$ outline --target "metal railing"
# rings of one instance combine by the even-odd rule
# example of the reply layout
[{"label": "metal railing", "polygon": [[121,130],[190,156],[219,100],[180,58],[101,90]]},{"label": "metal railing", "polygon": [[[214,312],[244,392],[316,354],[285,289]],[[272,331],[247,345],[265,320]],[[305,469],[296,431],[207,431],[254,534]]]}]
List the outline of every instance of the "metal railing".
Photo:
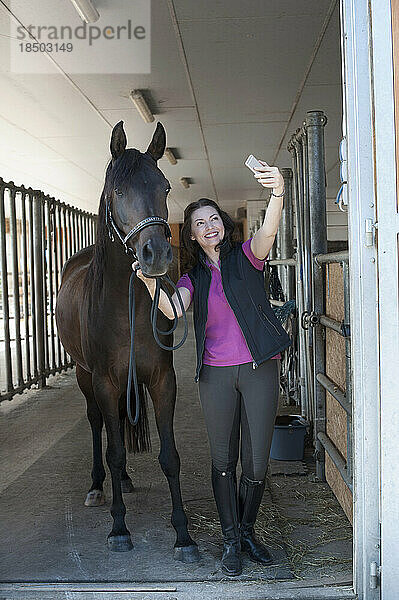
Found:
[{"label": "metal railing", "polygon": [[[292,156],[293,169],[282,169],[286,192],[280,225],[269,264],[278,266],[280,279],[286,300],[295,298],[299,323],[299,337],[298,352],[299,372],[297,376],[299,391],[298,395],[302,413],[313,425],[317,476],[325,481],[325,451],[330,456],[348,488],[352,491],[352,402],[349,286],[349,262],[348,251],[327,253],[326,185],[324,155],[324,129],[327,119],[323,111],[309,111],[303,124],[292,136],[287,146]],[[322,265],[341,262],[343,270],[344,319],[341,324],[325,315],[325,273]],[[326,327],[345,338],[345,373],[346,383],[344,392],[326,375],[325,334]],[[326,432],[326,390],[330,393],[346,412],[347,418],[346,461]],[[293,223],[293,205],[295,205],[295,223],[297,244],[295,254],[292,242],[294,238]],[[261,215],[253,230],[259,227],[262,220]]]},{"label": "metal railing", "polygon": [[63,264],[72,254],[93,243],[95,238],[96,216],[69,206],[38,190],[15,185],[0,178],[0,385],[0,401],[8,399],[34,385],[45,386],[48,376],[72,366],[72,360],[62,347],[57,333],[55,321],[55,299],[60,283]]}]

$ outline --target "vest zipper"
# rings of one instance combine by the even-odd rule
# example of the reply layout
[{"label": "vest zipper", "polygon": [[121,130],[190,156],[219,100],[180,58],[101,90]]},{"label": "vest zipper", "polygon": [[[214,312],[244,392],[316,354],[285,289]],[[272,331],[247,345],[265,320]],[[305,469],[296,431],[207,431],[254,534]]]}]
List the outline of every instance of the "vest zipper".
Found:
[{"label": "vest zipper", "polygon": [[[203,355],[205,344],[206,335],[204,330],[203,340],[202,340],[200,356],[201,363],[199,366],[198,372],[195,378],[195,382],[198,383],[199,379],[199,375],[203,364]],[[210,285],[209,284],[207,295],[206,302],[207,312],[207,316],[208,314],[208,303],[209,297]],[[212,279],[212,273],[210,268],[206,265],[205,266],[209,271]],[[206,328],[206,321],[205,323],[205,330]]]},{"label": "vest zipper", "polygon": [[281,334],[276,327],[271,321],[267,315],[264,311],[262,305],[259,304],[258,307],[264,317],[268,322],[275,330],[280,337],[281,335]]},{"label": "vest zipper", "polygon": [[[221,275],[222,287],[224,295],[226,299],[226,301],[232,311],[233,315],[235,316],[236,320],[244,339],[246,342],[248,349],[249,352],[253,362],[252,363],[252,368],[255,369],[259,366],[255,361],[249,348],[247,343],[246,338],[237,318],[229,302],[224,290],[222,274],[222,270],[220,269]],[[221,267],[222,269],[222,261],[221,263]]]}]

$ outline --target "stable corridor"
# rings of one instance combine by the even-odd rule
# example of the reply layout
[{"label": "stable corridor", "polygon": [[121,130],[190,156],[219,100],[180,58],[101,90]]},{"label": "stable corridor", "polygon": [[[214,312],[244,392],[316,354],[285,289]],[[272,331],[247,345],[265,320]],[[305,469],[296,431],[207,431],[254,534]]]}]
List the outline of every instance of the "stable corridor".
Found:
[{"label": "stable corridor", "polygon": [[[201,561],[196,564],[182,564],[173,559],[174,531],[170,523],[170,500],[168,486],[157,460],[159,445],[152,408],[149,409],[153,448],[151,455],[128,455],[128,470],[136,491],[124,496],[127,509],[127,521],[135,548],[129,553],[111,553],[105,545],[111,525],[109,510],[111,496],[108,469],[105,485],[107,504],[98,508],[86,508],[83,503],[90,485],[91,455],[91,436],[85,413],[85,402],[77,386],[73,370],[52,378],[48,389],[30,391],[1,406],[0,433],[0,508],[2,519],[0,578],[2,582],[131,582],[139,583],[200,582],[210,586],[229,585],[220,570],[221,537],[210,485],[210,464],[205,431],[193,376],[194,354],[193,334],[191,329],[187,343],[174,355],[178,380],[178,398],[175,419],[175,432],[180,455],[183,498],[190,522],[190,532],[200,547]],[[260,514],[258,531],[270,545],[276,563],[270,567],[259,567],[245,559],[243,575],[237,581],[273,583],[280,580],[282,586],[349,584],[351,580],[351,527],[327,484],[315,482],[312,458],[310,454],[304,462],[291,465],[273,463]],[[237,599],[242,592],[235,581],[233,586]],[[38,597],[55,597],[54,592],[48,596],[41,593]]]}]

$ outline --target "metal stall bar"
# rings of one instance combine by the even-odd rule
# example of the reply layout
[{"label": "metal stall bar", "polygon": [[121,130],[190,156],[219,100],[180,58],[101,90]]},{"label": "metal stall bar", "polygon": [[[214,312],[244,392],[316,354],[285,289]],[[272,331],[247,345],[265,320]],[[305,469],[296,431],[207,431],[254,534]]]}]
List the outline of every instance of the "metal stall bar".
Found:
[{"label": "metal stall bar", "polygon": [[22,185],[22,234],[21,245],[23,264],[23,275],[22,279],[23,285],[23,306],[24,320],[25,348],[26,370],[26,378],[27,382],[31,382],[32,377],[31,373],[30,330],[29,323],[30,319],[29,310],[29,297],[28,274],[28,259],[27,252],[28,248],[27,233],[26,206],[27,193],[24,187]]},{"label": "metal stall bar", "polygon": [[45,359],[45,374],[49,374],[50,368],[49,343],[48,303],[48,281],[49,273],[47,261],[48,247],[48,230],[46,208],[49,196],[41,193],[42,199],[42,250],[43,248],[42,257],[42,265],[43,277],[42,281],[43,289],[43,317],[44,337]]},{"label": "metal stall bar", "polygon": [[83,247],[85,247],[89,245],[88,225],[88,218],[86,214],[87,213],[84,213],[83,220]]},{"label": "metal stall bar", "polygon": [[[64,262],[74,252],[79,250],[88,243],[94,232],[94,216],[61,203],[37,190],[4,182],[0,177],[0,255],[1,303],[4,338],[2,342],[0,359],[4,364],[4,379],[0,393],[0,401],[9,399],[37,382],[41,388],[45,386],[47,376],[72,366],[72,360],[62,348],[55,326],[55,300],[61,277],[61,269]],[[14,314],[10,314],[9,277],[11,277]],[[15,321],[15,351],[13,354],[14,336],[9,325],[13,317]],[[11,265],[7,262],[8,236],[10,241]],[[24,320],[23,335],[22,330],[22,316]]]},{"label": "metal stall bar", "polygon": [[72,255],[77,252],[78,248],[76,232],[76,216],[75,211],[69,210],[70,218],[71,233],[72,251]]},{"label": "metal stall bar", "polygon": [[347,469],[347,465],[345,461],[340,453],[335,446],[332,441],[325,432],[319,431],[317,435],[317,440],[322,446],[325,451],[326,451],[337,468],[343,480],[352,493],[353,489],[352,479],[349,476]]},{"label": "metal stall bar", "polygon": [[319,319],[319,323],[322,325],[335,331],[341,335],[345,336],[345,324],[341,322],[339,322],[325,315],[320,315]]},{"label": "metal stall bar", "polygon": [[[292,169],[284,168],[281,171],[284,181],[285,194],[281,220],[278,232],[279,232],[280,259],[288,259],[292,257],[294,253],[293,242],[293,219],[292,196],[292,180],[293,178]],[[295,282],[295,272],[281,263],[280,278],[286,301],[294,298]],[[293,262],[295,267],[296,261]]]},{"label": "metal stall bar", "polygon": [[86,226],[87,222],[87,218],[86,212],[83,212],[82,215],[82,248],[84,248],[88,245],[87,232]]},{"label": "metal stall bar", "polygon": [[[311,253],[314,258],[315,255],[327,252],[326,192],[326,182],[324,152],[324,127],[327,123],[327,119],[323,111],[307,111],[306,125],[308,144],[309,196],[310,222],[310,234]],[[321,328],[312,327],[313,335],[313,367],[315,397],[314,408],[314,438],[316,450],[316,474],[321,480],[325,480],[325,446],[320,438],[319,433],[326,434],[326,391],[316,378],[316,373],[325,372],[325,340]],[[325,313],[324,280],[323,269],[312,260],[312,280],[313,302],[312,313],[321,314]]]},{"label": "metal stall bar", "polygon": [[19,280],[18,251],[17,242],[18,239],[16,213],[16,188],[12,187],[10,190],[9,200],[10,198],[10,230],[11,238],[12,260],[13,303],[14,305],[14,327],[15,337],[17,386],[19,387],[23,385],[23,376],[22,353],[21,337],[20,324],[21,320],[20,305]]},{"label": "metal stall bar", "polygon": [[78,227],[78,214],[76,210],[72,211],[71,210],[72,216],[73,240],[73,253],[76,253],[80,248],[79,244]]},{"label": "metal stall bar", "polygon": [[334,252],[323,254],[318,254],[317,257],[317,262],[321,264],[326,263],[340,263],[344,261],[348,261],[349,259],[349,255],[347,250],[343,250],[343,251]]},{"label": "metal stall bar", "polygon": [[94,222],[91,222],[90,227],[90,242],[91,244],[95,242],[94,241],[96,236],[96,226]]},{"label": "metal stall bar", "polygon": [[38,363],[37,338],[36,315],[35,272],[35,260],[34,237],[33,201],[34,195],[33,188],[29,188],[28,191],[29,219],[29,242],[30,272],[30,293],[31,303],[32,325],[32,337],[33,345],[32,343],[33,359],[33,373],[35,378],[37,378],[39,374]]},{"label": "metal stall bar", "polygon": [[[297,143],[298,161],[298,174],[301,184],[298,189],[299,191],[298,204],[300,221],[302,229],[302,246],[303,268],[303,278],[304,304],[306,312],[311,310],[312,296],[312,279],[311,266],[310,245],[309,200],[309,192],[308,187],[309,183],[308,172],[308,164],[307,141],[306,129],[304,127],[296,131],[298,132],[295,135]],[[311,343],[311,339],[306,341]]]},{"label": "metal stall bar", "polygon": [[88,245],[87,230],[87,221],[86,214],[87,213],[83,212],[82,217],[82,248],[86,247]]},{"label": "metal stall bar", "polygon": [[[58,202],[54,206],[54,224],[56,234],[55,253],[54,259],[56,282],[56,289],[59,290],[61,283],[62,254],[62,238],[61,215],[61,208]],[[61,345],[61,341],[57,332],[57,336],[58,358],[57,367],[62,367],[62,355],[63,349]]]},{"label": "metal stall bar", "polygon": [[[293,182],[295,210],[296,244],[296,290],[297,310],[299,316],[303,314],[304,310],[303,277],[303,258],[302,225],[300,217],[299,200],[299,194],[300,184],[298,172],[298,143],[294,133],[289,142],[287,148],[292,155],[293,171]],[[304,329],[299,326],[298,331],[299,342],[298,346],[299,362],[299,393],[302,416],[311,421],[312,419],[312,407],[309,401],[306,372],[305,341]]]},{"label": "metal stall bar", "polygon": [[[312,307],[312,282],[311,259],[310,223],[309,204],[309,168],[308,145],[306,125],[295,132],[295,137],[297,144],[298,168],[298,175],[300,180],[298,202],[299,216],[302,229],[302,233],[301,237],[302,241],[303,289],[303,297],[304,311],[301,318],[304,319],[311,313]],[[309,404],[311,408],[310,415],[314,416],[314,391],[313,368],[313,339],[312,332],[308,326],[303,326],[305,343],[303,348],[304,352],[305,370],[306,383],[308,392]]]},{"label": "metal stall bar", "polygon": [[[68,249],[68,236],[67,227],[66,210],[66,206],[64,203],[60,203],[61,219],[60,223],[62,234],[62,241],[61,264],[61,273],[62,271],[62,267],[65,263],[69,257],[67,247]],[[62,365],[66,365],[68,361],[67,353],[63,347],[63,359],[61,362]]]},{"label": "metal stall bar", "polygon": [[44,322],[44,315],[43,272],[43,243],[42,236],[43,222],[42,199],[42,193],[39,191],[35,191],[33,197],[33,230],[34,268],[35,278],[34,282],[35,294],[36,335],[37,358],[38,366],[38,379],[39,387],[45,387],[46,382],[45,371],[45,346],[44,335],[45,331]]},{"label": "metal stall bar", "polygon": [[82,235],[83,237],[82,226],[82,211],[78,210],[76,213],[76,231],[77,247],[77,251],[81,250],[83,248]]},{"label": "metal stall bar", "polygon": [[84,220],[83,213],[79,210],[78,217],[78,228],[79,242],[78,247],[79,245],[79,250],[83,248],[84,247],[84,243],[83,234],[84,233],[83,228],[83,218]]},{"label": "metal stall bar", "polygon": [[70,207],[66,205],[65,211],[66,209],[66,228],[68,232],[68,259],[72,256],[74,252],[73,247],[73,235],[71,221],[71,214]]},{"label": "metal stall bar", "polygon": [[54,298],[53,277],[54,273],[53,264],[53,237],[52,222],[53,200],[52,198],[47,198],[46,207],[47,235],[47,246],[48,268],[48,296],[49,318],[50,348],[51,346],[51,361],[49,358],[49,372],[54,374],[56,371],[55,348],[55,335],[54,312]]},{"label": "metal stall bar", "polygon": [[0,177],[0,247],[1,269],[2,297],[3,321],[4,344],[5,356],[6,389],[8,393],[11,393],[13,389],[12,376],[12,362],[11,353],[10,330],[9,324],[10,324],[8,289],[7,257],[6,250],[6,224],[4,198],[5,187],[4,182]]},{"label": "metal stall bar", "polygon": [[279,265],[291,267],[296,267],[297,265],[297,259],[295,258],[283,258],[279,259],[273,259],[267,262],[272,266],[273,265]]},{"label": "metal stall bar", "polygon": [[[57,293],[60,285],[61,257],[60,258],[61,246],[61,229],[59,217],[59,206],[53,197],[52,214],[51,212],[52,219],[53,237],[54,263],[54,285],[55,293]],[[61,357],[62,355],[61,343],[57,331],[56,335],[57,343],[57,351],[56,366],[58,370],[61,367],[62,361]]]},{"label": "metal stall bar", "polygon": [[[273,258],[281,258],[281,233],[279,229],[278,229],[275,237],[275,241],[273,246],[275,247],[275,252]],[[277,274],[281,284],[282,278],[282,267],[278,265],[277,270]],[[264,218],[265,211],[262,210],[260,214],[261,214],[261,221],[263,224]],[[262,219],[262,215],[263,213],[263,217]],[[284,299],[285,299],[285,295],[284,295]],[[284,291],[283,289],[283,295]]]},{"label": "metal stall bar", "polygon": [[351,402],[346,399],[346,394],[342,392],[336,384],[330,378],[323,374],[317,372],[316,377],[317,381],[332,395],[347,413],[351,413],[352,409]]}]

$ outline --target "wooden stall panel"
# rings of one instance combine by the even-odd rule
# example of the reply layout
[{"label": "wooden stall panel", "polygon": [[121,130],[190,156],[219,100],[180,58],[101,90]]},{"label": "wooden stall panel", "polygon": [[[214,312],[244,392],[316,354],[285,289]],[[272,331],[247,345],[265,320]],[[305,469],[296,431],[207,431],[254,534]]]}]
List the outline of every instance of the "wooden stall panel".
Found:
[{"label": "wooden stall panel", "polygon": [[334,494],[338,500],[349,521],[353,524],[353,497],[340,475],[334,464],[328,455],[326,455],[326,462],[325,466],[326,478]]},{"label": "wooden stall panel", "polygon": [[[335,383],[341,391],[346,392],[345,347],[345,342],[344,338],[331,329],[326,329],[326,375]],[[341,264],[326,264],[326,315],[335,320],[341,322],[344,318],[343,270]],[[346,413],[332,395],[326,392],[326,402],[327,434],[345,459],[347,455],[347,422]],[[351,493],[343,481],[340,474],[326,452],[326,479],[350,521],[352,522],[352,511],[353,499]]]}]

